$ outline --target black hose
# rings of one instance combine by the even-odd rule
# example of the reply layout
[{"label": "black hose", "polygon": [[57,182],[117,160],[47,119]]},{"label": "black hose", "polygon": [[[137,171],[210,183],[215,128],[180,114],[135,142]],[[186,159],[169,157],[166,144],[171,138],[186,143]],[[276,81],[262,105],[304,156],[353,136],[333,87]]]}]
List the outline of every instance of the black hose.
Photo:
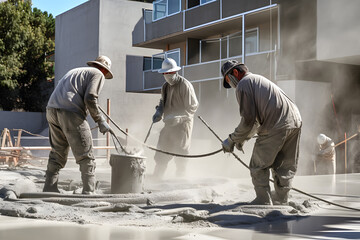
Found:
[{"label": "black hose", "polygon": [[[296,188],[291,187],[290,189],[315,199],[329,204],[332,205],[347,209],[356,211],[360,211],[360,209],[349,207],[335,203],[331,202],[321,198],[317,197],[313,195],[300,190]],[[222,142],[222,141],[220,138],[211,128],[200,115],[198,117],[219,140]],[[241,160],[236,154],[232,152],[232,155],[243,165],[248,169],[250,169],[248,165]],[[270,179],[269,180],[274,183],[274,180]]]},{"label": "black hose", "polygon": [[[134,137],[130,135],[125,131],[118,126],[107,114],[99,105],[99,108],[108,119],[124,134],[129,137],[130,137],[144,146],[154,151],[160,152],[165,154],[170,155],[177,157],[192,158],[200,158],[209,156],[214,155],[222,151],[222,149],[217,150],[209,153],[193,155],[187,155],[183,154],[175,153],[170,152],[155,148],[155,147],[148,145],[140,141]],[[125,150],[120,143],[120,142],[113,132],[111,132],[114,137],[115,135],[115,137],[119,144],[122,150],[127,154],[128,154]],[[116,143],[115,146],[116,148]]]}]

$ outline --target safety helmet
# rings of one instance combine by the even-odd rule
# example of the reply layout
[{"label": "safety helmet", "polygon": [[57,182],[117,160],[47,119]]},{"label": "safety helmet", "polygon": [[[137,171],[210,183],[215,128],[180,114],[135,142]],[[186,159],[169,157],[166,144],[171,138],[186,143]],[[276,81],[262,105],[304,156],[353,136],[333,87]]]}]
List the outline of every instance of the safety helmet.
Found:
[{"label": "safety helmet", "polygon": [[106,79],[111,79],[113,78],[113,74],[110,68],[111,68],[111,59],[106,56],[99,56],[94,60],[96,61],[88,61],[87,64],[88,66],[95,67],[99,66],[106,69],[107,70],[107,74],[105,76]]},{"label": "safety helmet", "polygon": [[326,135],[323,134],[319,134],[317,138],[317,141],[319,145],[321,145],[325,143],[327,139]]},{"label": "safety helmet", "polygon": [[176,72],[180,70],[182,68],[178,66],[177,65],[177,64],[175,60],[171,58],[166,58],[162,63],[162,68],[158,71],[159,73]]},{"label": "safety helmet", "polygon": [[[221,72],[223,77],[223,87],[226,88],[231,88],[231,87],[226,81],[226,75],[235,67],[239,65],[243,65],[246,66],[243,63],[239,62],[236,60],[228,60],[223,64],[221,68]],[[246,68],[247,70],[247,67]]]}]

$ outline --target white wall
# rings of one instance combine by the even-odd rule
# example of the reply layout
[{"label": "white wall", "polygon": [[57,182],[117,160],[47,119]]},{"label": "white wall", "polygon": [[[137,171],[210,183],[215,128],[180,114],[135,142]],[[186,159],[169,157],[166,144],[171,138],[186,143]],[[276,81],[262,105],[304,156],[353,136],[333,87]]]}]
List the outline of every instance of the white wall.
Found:
[{"label": "white wall", "polygon": [[[142,8],[152,8],[151,4],[130,1],[118,0],[104,0],[100,2],[100,20],[99,43],[99,53],[109,56],[112,61],[112,70],[114,74],[114,78],[106,82],[100,96],[100,103],[103,108],[106,106],[106,99],[111,99],[111,113],[112,117],[123,129],[128,128],[130,133],[143,140],[152,121],[152,116],[155,111],[155,107],[158,103],[160,98],[160,94],[130,93],[125,92],[126,86],[126,55],[150,56],[159,51],[150,49],[142,48],[132,47],[132,32],[135,25],[142,16]],[[153,138],[151,136],[149,143],[155,144],[156,142],[151,142]],[[157,126],[153,126],[155,131]]]}]

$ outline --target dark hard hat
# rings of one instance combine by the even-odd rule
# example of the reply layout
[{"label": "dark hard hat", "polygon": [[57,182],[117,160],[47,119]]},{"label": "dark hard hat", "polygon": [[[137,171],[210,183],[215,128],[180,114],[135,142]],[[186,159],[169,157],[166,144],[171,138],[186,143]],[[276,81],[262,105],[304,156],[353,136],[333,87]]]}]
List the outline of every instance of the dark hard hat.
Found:
[{"label": "dark hard hat", "polygon": [[223,84],[224,88],[231,88],[231,86],[227,83],[225,78],[228,73],[236,66],[241,65],[243,65],[243,63],[241,63],[236,60],[228,60],[223,64],[221,68],[221,72],[223,76]]}]

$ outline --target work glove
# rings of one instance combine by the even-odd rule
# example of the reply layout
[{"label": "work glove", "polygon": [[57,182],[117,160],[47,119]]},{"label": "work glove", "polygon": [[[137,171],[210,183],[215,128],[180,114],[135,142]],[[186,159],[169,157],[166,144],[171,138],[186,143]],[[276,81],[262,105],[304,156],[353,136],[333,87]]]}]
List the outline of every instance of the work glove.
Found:
[{"label": "work glove", "polygon": [[157,104],[156,108],[155,106],[156,111],[152,118],[153,123],[159,122],[162,118],[163,112],[163,102],[161,99],[158,106]]},{"label": "work glove", "polygon": [[104,134],[108,132],[110,132],[111,134],[112,130],[108,124],[103,116],[101,116],[101,119],[96,123],[98,123],[99,131]]},{"label": "work glove", "polygon": [[156,111],[152,118],[153,123],[159,122],[162,118],[162,114],[158,111]]},{"label": "work glove", "polygon": [[230,137],[230,136],[222,142],[222,147],[224,152],[231,152],[229,153],[233,152],[235,144],[235,143]]}]

